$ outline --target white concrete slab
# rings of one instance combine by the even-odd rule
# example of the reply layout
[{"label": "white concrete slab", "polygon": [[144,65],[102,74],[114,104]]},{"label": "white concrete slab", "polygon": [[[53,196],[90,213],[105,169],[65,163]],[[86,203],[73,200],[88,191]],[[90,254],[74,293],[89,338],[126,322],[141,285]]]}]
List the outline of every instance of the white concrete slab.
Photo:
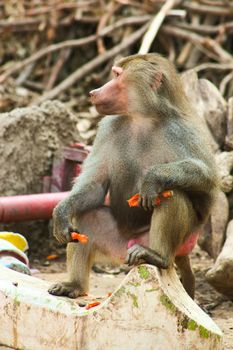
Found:
[{"label": "white concrete slab", "polygon": [[209,316],[203,312],[184,290],[174,269],[160,271],[151,265],[142,265],[132,270],[113,294],[98,306],[89,310],[78,306],[78,299],[72,300],[67,298],[51,296],[47,292],[49,284],[39,279],[21,274],[0,266],[0,345],[10,346],[15,349],[36,350],[138,350],[216,350],[222,349],[222,332]]}]

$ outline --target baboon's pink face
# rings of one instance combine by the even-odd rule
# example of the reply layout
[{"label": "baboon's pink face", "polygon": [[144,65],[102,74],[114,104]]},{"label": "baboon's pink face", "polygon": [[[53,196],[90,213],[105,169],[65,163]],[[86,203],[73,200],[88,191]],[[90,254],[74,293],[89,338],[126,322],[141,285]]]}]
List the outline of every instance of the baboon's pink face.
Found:
[{"label": "baboon's pink face", "polygon": [[101,114],[107,115],[122,114],[127,114],[128,106],[128,96],[126,86],[125,77],[125,73],[123,69],[124,68],[113,66],[112,71],[114,75],[114,78],[100,88],[90,91],[90,95],[92,104],[96,107],[97,111]]}]

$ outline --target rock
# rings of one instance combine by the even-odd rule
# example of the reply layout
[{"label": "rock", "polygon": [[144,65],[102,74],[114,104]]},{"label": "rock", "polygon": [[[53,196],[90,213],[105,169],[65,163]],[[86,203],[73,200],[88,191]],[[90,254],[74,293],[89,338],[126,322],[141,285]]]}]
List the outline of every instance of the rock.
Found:
[{"label": "rock", "polygon": [[220,252],[225,238],[226,229],[229,218],[229,205],[228,200],[226,196],[222,191],[218,191],[211,213],[211,215],[208,223],[205,225],[203,234],[199,238],[198,242],[201,248],[208,252],[209,255],[216,260],[216,259]]},{"label": "rock", "polygon": [[181,76],[185,92],[191,102],[193,107],[197,113],[197,114],[200,119],[200,126],[203,127],[207,135],[207,140],[211,147],[214,152],[218,152],[220,147],[224,144],[226,131],[226,123],[227,125],[226,117],[227,105],[225,101],[216,87],[212,83],[207,80],[203,79],[198,80],[198,76],[194,70],[190,70],[181,74]]},{"label": "rock", "polygon": [[2,185],[0,195],[5,196],[21,194],[37,193],[42,190],[42,182],[43,176],[51,173],[51,169],[54,152],[58,149],[81,139],[76,128],[77,118],[67,110],[63,104],[58,101],[49,101],[44,103],[39,107],[35,107],[19,108],[7,113],[0,114],[0,151],[1,155],[0,162],[0,181]]},{"label": "rock", "polygon": [[229,152],[223,152],[215,155],[216,164],[218,169],[218,172],[220,180],[220,186],[223,192],[227,193],[231,191],[233,187],[233,177],[231,174],[233,167],[233,151]]},{"label": "rock", "polygon": [[227,133],[225,142],[226,144],[226,148],[230,150],[233,150],[233,97],[231,97],[228,102],[228,106],[227,121]]},{"label": "rock", "polygon": [[225,137],[227,129],[227,122],[226,118],[227,112],[227,104],[219,91],[215,85],[209,81],[205,79],[199,79],[198,82],[199,92],[203,105],[202,112],[205,119],[208,125],[215,140],[221,148],[225,141]]},{"label": "rock", "polygon": [[88,131],[90,129],[91,125],[91,121],[87,119],[81,119],[77,124],[77,128],[80,133],[84,133]]},{"label": "rock", "polygon": [[232,255],[233,249],[233,220],[231,220],[228,225],[226,235],[226,239],[222,249],[213,267],[207,272],[206,277],[209,283],[218,291],[233,300],[233,273],[232,275],[233,267],[233,253]]}]

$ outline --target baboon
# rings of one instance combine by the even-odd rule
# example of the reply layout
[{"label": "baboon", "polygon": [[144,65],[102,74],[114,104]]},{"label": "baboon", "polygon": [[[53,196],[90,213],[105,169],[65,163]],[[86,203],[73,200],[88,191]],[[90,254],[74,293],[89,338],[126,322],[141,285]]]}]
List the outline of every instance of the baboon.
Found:
[{"label": "baboon", "polygon": [[[100,114],[108,115],[101,120],[92,151],[84,162],[83,171],[76,181],[68,198],[59,203],[53,214],[55,236],[60,242],[67,243],[67,257],[69,276],[69,281],[56,284],[49,289],[50,294],[63,295],[73,298],[87,293],[90,269],[93,263],[105,257],[133,265],[143,261],[165,269],[175,262],[181,273],[181,280],[187,292],[193,299],[195,282],[188,255],[196,241],[202,225],[208,217],[218,181],[213,157],[204,141],[204,136],[198,126],[195,114],[183,90],[180,79],[172,63],[158,54],[134,55],[119,60],[112,69],[114,78],[100,88],[90,92],[91,100]],[[71,234],[72,230],[87,234],[90,239],[87,245],[71,242]],[[162,202],[160,206],[155,206],[154,199],[165,190],[173,190],[173,197]],[[139,207],[129,208],[127,200],[138,192],[140,196]],[[109,193],[109,205],[105,205],[105,196]]]}]

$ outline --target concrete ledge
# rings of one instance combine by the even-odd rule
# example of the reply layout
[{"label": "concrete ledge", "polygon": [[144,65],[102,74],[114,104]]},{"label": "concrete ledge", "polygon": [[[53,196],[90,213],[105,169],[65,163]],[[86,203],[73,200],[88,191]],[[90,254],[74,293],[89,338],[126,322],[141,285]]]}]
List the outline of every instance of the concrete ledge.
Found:
[{"label": "concrete ledge", "polygon": [[125,350],[192,350],[222,350],[222,332],[209,316],[203,312],[184,290],[174,269],[160,271],[151,265],[141,265],[132,270],[113,294],[100,305],[87,311],[78,305],[78,299],[74,300],[62,297],[51,296],[47,293],[48,283],[39,279],[21,274],[0,266],[0,345],[10,346],[15,349],[38,350]]}]

